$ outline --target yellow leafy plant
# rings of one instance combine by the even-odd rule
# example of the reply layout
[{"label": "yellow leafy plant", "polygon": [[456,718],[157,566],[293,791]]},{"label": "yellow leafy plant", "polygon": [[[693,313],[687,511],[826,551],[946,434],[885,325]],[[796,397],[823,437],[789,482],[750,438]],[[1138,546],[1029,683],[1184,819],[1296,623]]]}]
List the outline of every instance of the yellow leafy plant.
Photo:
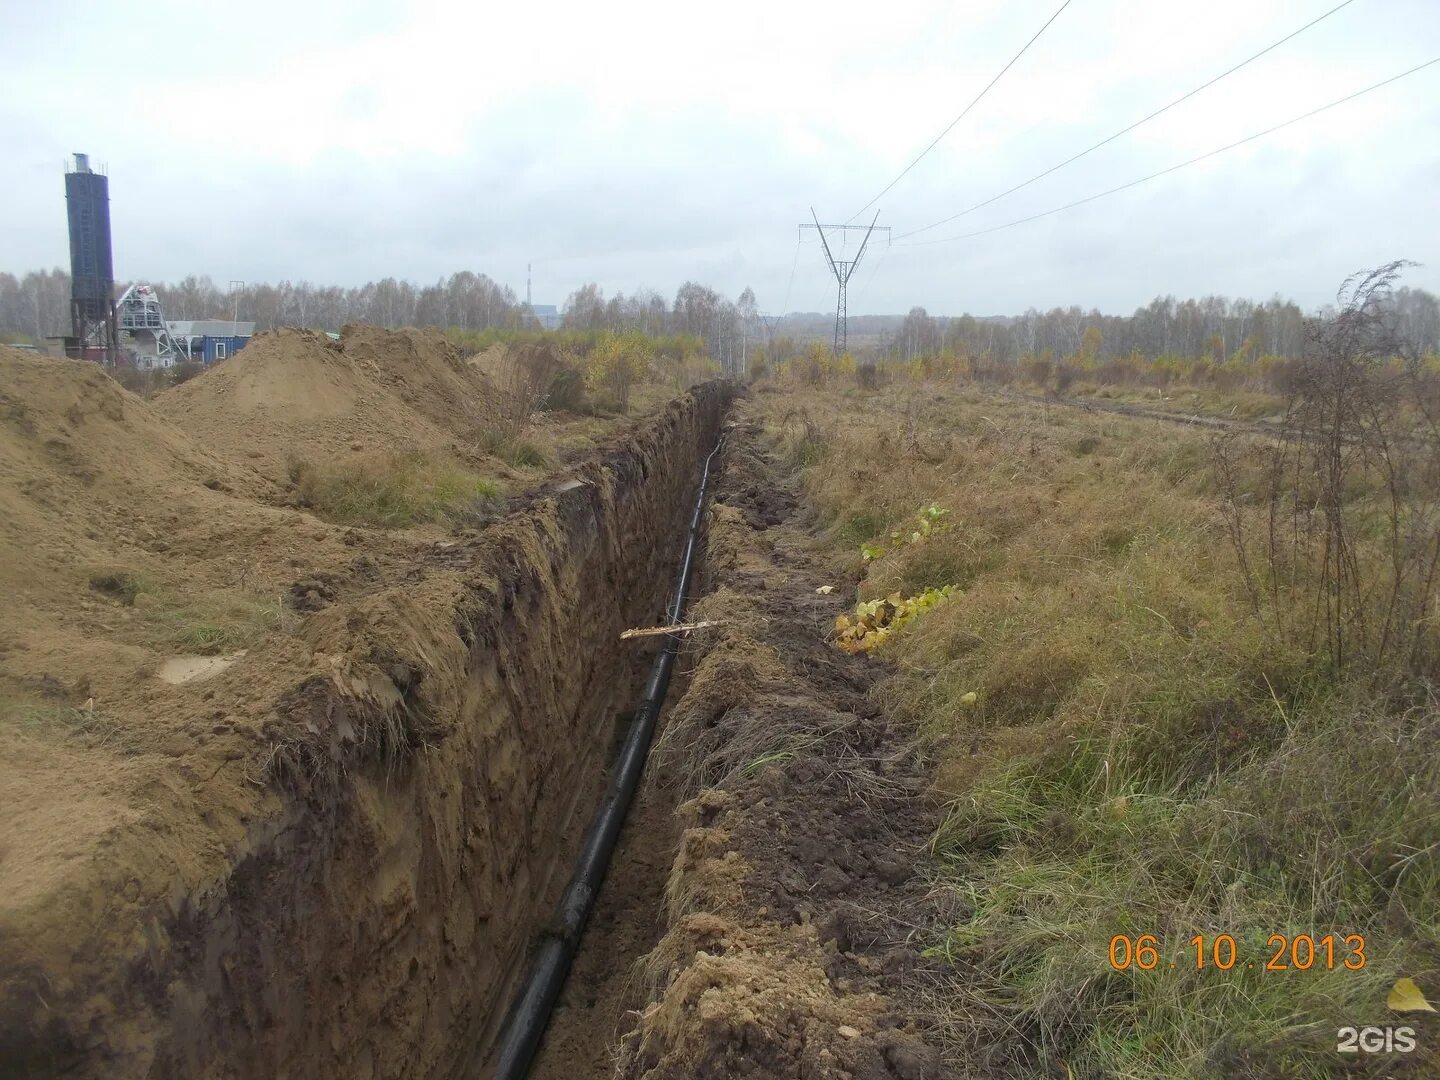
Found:
[{"label": "yellow leafy plant", "polygon": [[861,544],[862,561],[868,563],[885,555],[888,550],[910,544],[919,543],[947,527],[945,519],[950,512],[946,509],[933,503],[917,512],[914,526],[911,530],[897,529],[889,534],[890,548],[875,544]]},{"label": "yellow leafy plant", "polygon": [[897,592],[885,598],[858,602],[852,615],[838,615],[835,624],[835,639],[837,646],[848,653],[869,652],[878,648],[898,630],[912,620],[957,592],[957,586],[948,585],[938,588],[931,588],[913,597],[905,598]]},{"label": "yellow leafy plant", "polygon": [[636,331],[621,333],[606,331],[600,335],[589,355],[586,373],[587,388],[592,393],[607,394],[621,411],[628,411],[631,386],[647,377],[654,360],[654,347],[646,336]]}]

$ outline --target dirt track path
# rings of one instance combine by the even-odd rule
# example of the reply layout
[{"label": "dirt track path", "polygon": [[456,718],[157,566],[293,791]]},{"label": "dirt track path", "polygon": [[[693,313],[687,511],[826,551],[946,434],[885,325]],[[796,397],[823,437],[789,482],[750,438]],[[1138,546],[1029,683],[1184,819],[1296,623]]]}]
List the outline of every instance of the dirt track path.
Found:
[{"label": "dirt track path", "polygon": [[1267,421],[1234,419],[1226,417],[1193,413],[1178,413],[1121,402],[1107,401],[1091,398],[1065,398],[1025,393],[1011,390],[998,390],[999,396],[1014,401],[1021,401],[1033,404],[1062,406],[1089,412],[1104,412],[1131,418],[1148,419],[1190,427],[1198,427],[1218,431],[1262,435],[1274,435],[1280,430],[1278,424]]}]

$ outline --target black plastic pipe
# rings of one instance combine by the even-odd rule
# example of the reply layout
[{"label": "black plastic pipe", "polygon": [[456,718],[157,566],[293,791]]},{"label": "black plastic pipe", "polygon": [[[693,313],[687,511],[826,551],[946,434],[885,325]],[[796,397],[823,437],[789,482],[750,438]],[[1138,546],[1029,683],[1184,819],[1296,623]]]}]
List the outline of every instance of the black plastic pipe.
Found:
[{"label": "black plastic pipe", "polygon": [[[531,970],[510,1011],[499,1039],[494,1076],[498,1080],[522,1080],[527,1076],[588,921],[645,764],[678,651],[679,635],[669,633],[656,659],[606,792],[589,828],[572,877],[535,950]],[[705,461],[680,568],[677,587],[667,612],[669,625],[678,624],[683,613],[697,544],[712,460],[722,445],[718,442]]]}]

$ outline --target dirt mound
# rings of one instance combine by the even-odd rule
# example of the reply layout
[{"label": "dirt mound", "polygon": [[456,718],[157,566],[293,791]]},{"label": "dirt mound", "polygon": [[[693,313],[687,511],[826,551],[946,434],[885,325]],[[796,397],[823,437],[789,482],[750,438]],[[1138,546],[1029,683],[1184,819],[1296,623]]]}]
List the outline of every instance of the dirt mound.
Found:
[{"label": "dirt mound", "polygon": [[472,355],[466,359],[466,364],[483,373],[492,379],[498,379],[503,372],[509,353],[507,346],[503,344],[497,343],[482,351]]},{"label": "dirt mound", "polygon": [[[657,619],[673,551],[627,542],[632,528],[670,537],[683,521],[697,453],[714,441],[723,397],[685,398],[576,467],[572,484],[533,489],[522,510],[480,531],[347,529],[290,506],[288,491],[248,463],[245,429],[304,433],[306,423],[395,421],[399,431],[449,438],[484,407],[459,360],[436,339],[358,331],[338,350],[311,334],[259,344],[251,374],[232,359],[158,409],[124,390],[94,366],[0,350],[0,577],[8,600],[0,637],[0,1071],[4,1075],[112,1076],[445,1074],[476,1042],[558,887],[580,833],[571,811],[599,795],[605,729],[644,673],[614,644],[621,628]],[[188,415],[195,432],[170,422],[170,410]]]},{"label": "dirt mound", "polygon": [[[89,363],[47,359],[0,347],[0,585],[7,597],[0,631],[0,790],[0,1060],[22,1073],[43,1072],[46,1061],[6,1045],[5,1034],[28,1026],[30,1010],[78,988],[86,978],[65,958],[82,954],[103,965],[126,953],[138,925],[124,918],[178,882],[203,881],[267,794],[224,765],[254,757],[266,707],[308,662],[308,655],[288,632],[300,618],[285,599],[299,581],[340,580],[356,569],[352,533],[282,505],[282,490],[248,465],[212,451]],[[376,577],[405,562],[416,542],[379,534],[366,545],[364,563]],[[164,679],[168,661],[226,654],[207,676],[177,685]]]},{"label": "dirt mound", "polygon": [[469,458],[476,433],[492,423],[494,392],[486,376],[466,363],[440,331],[346,326],[338,343],[315,331],[283,329],[261,334],[233,357],[155,399],[157,410],[185,431],[235,461],[249,463],[273,480],[283,480],[290,460],[332,459],[357,450],[442,450]]},{"label": "dirt mound", "polygon": [[278,492],[255,472],[216,456],[90,364],[42,359],[0,347],[0,541],[8,555],[0,564],[0,580],[19,603],[73,583],[86,588],[85,568],[98,569],[121,548],[132,547],[153,552],[171,552],[181,531],[225,515],[222,508],[240,496],[259,502],[278,497]]},{"label": "dirt mound", "polygon": [[428,329],[389,330],[357,324],[341,328],[340,352],[407,404],[448,432],[464,436],[492,421],[496,394],[487,378],[477,376],[475,368],[466,362],[440,330]]}]

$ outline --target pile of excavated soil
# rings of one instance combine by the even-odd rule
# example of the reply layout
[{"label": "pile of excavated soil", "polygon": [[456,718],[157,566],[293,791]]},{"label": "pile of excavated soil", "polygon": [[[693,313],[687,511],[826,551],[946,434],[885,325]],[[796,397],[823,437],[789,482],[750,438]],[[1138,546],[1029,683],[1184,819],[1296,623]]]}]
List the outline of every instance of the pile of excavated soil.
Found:
[{"label": "pile of excavated soil", "polygon": [[[93,696],[97,711],[115,706],[119,687],[169,652],[163,639],[182,630],[169,610],[211,601],[280,602],[297,579],[350,566],[357,556],[354,531],[330,525],[285,505],[286,491],[257,471],[212,449],[220,427],[209,438],[193,437],[89,363],[48,360],[0,348],[0,580],[7,593],[7,617],[0,639],[0,673],[54,691],[56,684],[74,687],[80,703]],[[418,542],[380,533],[365,541],[371,560],[401,556]]]},{"label": "pile of excavated soil", "polygon": [[345,327],[338,343],[313,330],[282,329],[259,335],[231,358],[156,398],[156,409],[183,430],[234,460],[247,462],[271,479],[283,480],[290,462],[332,459],[351,452],[441,450],[462,458],[473,458],[476,433],[493,423],[496,393],[487,375],[466,362],[440,331],[410,329],[394,331],[355,325]]},{"label": "pile of excavated soil", "polygon": [[[224,763],[252,756],[261,736],[236,720],[252,706],[257,715],[302,664],[303,653],[283,629],[299,617],[290,602],[296,584],[352,573],[361,555],[351,543],[355,534],[281,505],[284,493],[268,479],[181,430],[92,364],[43,358],[0,347],[0,586],[6,597],[0,636],[0,861],[0,980],[25,977],[16,959],[72,950],[80,939],[97,959],[136,928],[109,929],[110,916],[150,888],[197,879],[223,850],[226,833],[210,826],[227,821],[231,831],[266,795],[238,775],[216,779]],[[408,561],[417,542],[376,534],[362,557],[373,575]],[[191,654],[215,651],[226,635],[247,635],[248,654],[207,666]],[[47,970],[47,980],[64,980],[64,965]]]},{"label": "pile of excavated soil", "polygon": [[349,452],[350,441],[410,439],[443,446],[485,415],[488,388],[431,335],[355,331],[335,348],[310,334],[273,334],[151,405],[88,365],[0,349],[0,582],[7,600],[0,638],[0,1073],[7,1075],[141,1076],[450,1074],[486,1028],[572,857],[581,826],[570,817],[599,793],[605,744],[592,738],[633,695],[632,653],[612,647],[621,629],[658,618],[674,554],[630,535],[673,535],[683,524],[700,445],[712,445],[725,395],[687,396],[573,468],[573,484],[532,489],[521,510],[475,533],[332,526],[292,505],[282,462],[295,447],[315,457]]},{"label": "pile of excavated soil", "polygon": [[499,379],[503,374],[509,353],[505,345],[497,343],[478,353],[474,354],[467,358],[466,363],[486,376],[492,379]]},{"label": "pile of excavated soil", "polygon": [[844,586],[846,571],[810,542],[799,516],[797,494],[757,445],[758,424],[740,422],[730,434],[707,538],[707,575],[718,587],[691,610],[690,618],[715,622],[686,649],[692,680],[670,715],[657,755],[661,768],[684,777],[694,796],[678,810],[685,827],[667,889],[668,932],[643,963],[652,998],[622,1041],[617,1075],[638,1080],[755,1076],[829,1076],[885,1080],[947,1080],[960,1072],[944,1060],[917,1004],[925,960],[907,940],[925,911],[921,874],[933,811],[924,804],[925,771],[908,733],[889,722],[865,696],[879,669],[866,657],[844,655],[825,642],[823,630],[844,607],[845,588],[819,594],[822,585]]}]

